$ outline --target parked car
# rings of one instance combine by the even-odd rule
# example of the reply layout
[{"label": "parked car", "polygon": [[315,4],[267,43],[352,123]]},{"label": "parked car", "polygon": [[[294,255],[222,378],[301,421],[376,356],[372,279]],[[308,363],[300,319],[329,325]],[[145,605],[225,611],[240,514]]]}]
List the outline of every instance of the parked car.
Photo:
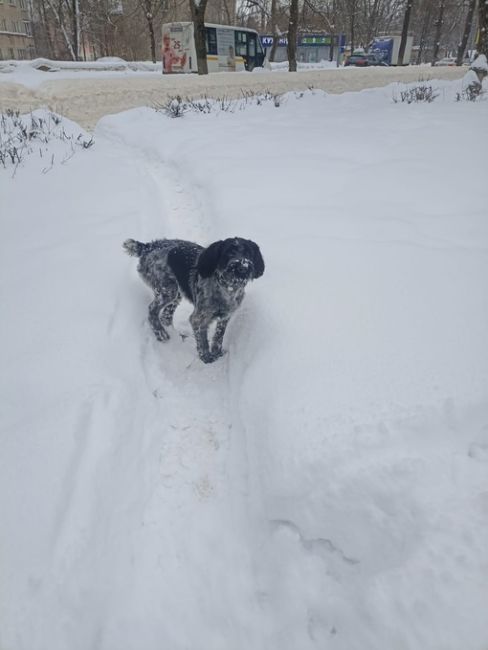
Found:
[{"label": "parked car", "polygon": [[359,67],[376,66],[388,66],[388,64],[376,54],[368,54],[365,53],[361,54],[353,54],[349,56],[345,63],[345,66],[355,66]]}]

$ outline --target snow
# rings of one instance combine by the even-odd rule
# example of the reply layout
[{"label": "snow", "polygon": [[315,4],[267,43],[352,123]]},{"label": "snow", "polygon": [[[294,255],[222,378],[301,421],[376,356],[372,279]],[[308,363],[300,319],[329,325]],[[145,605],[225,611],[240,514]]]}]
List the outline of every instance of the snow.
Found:
[{"label": "snow", "polygon": [[[43,83],[49,80],[61,81],[65,80],[128,79],[158,79],[162,72],[162,65],[160,61],[156,63],[150,62],[126,61],[119,57],[102,57],[94,61],[63,61],[40,58],[26,61],[14,60],[6,60],[0,61],[0,80],[23,85],[32,89],[36,89]],[[297,62],[299,72],[329,69],[337,69],[337,62],[322,61],[315,63],[307,63]],[[251,76],[272,71],[288,72],[288,61],[278,63],[268,63],[265,68],[255,68],[252,73],[240,73],[240,75]]]},{"label": "snow", "polygon": [[471,70],[480,71],[487,73],[488,73],[488,63],[487,58],[485,54],[479,54],[473,62],[470,67]]},{"label": "snow", "polygon": [[462,82],[462,87],[464,91],[470,87],[481,87],[480,81],[478,76],[474,69],[469,69],[464,76]]},{"label": "snow", "polygon": [[[483,650],[487,644],[488,451],[487,246],[485,171],[487,102],[454,102],[460,82],[443,82],[433,104],[394,104],[391,87],[333,96],[315,90],[239,110],[171,119],[146,107],[104,117],[94,130],[95,145],[66,159],[59,140],[48,144],[56,158],[50,171],[35,150],[16,171],[0,169],[3,228],[1,245],[2,349],[0,493],[3,574],[0,610],[0,647],[10,650],[242,649],[427,650]],[[258,241],[266,262],[266,273],[251,286],[225,337],[226,357],[207,367],[198,360],[188,326],[189,305],[178,308],[171,342],[156,343],[145,320],[150,295],[120,245],[125,238],[183,237],[203,244],[234,234]],[[82,128],[66,120],[65,131],[76,139]]]},{"label": "snow", "polygon": [[12,108],[25,112],[46,106],[65,115],[88,130],[92,130],[102,116],[145,105],[152,107],[178,95],[185,97],[210,97],[231,98],[242,97],[243,92],[266,92],[281,93],[312,88],[321,89],[331,93],[338,93],[388,85],[394,82],[414,82],[431,79],[433,73],[437,79],[460,79],[466,70],[455,67],[437,68],[433,70],[430,66],[372,67],[365,69],[342,68],[315,69],[307,67],[296,73],[287,73],[279,63],[274,71],[263,70],[239,73],[217,73],[206,75],[163,75],[156,72],[130,71],[120,72],[112,70],[94,71],[72,70],[73,62],[65,62],[67,67],[54,72],[42,72],[26,65],[11,73],[0,74],[0,110]]},{"label": "snow", "polygon": [[28,88],[37,89],[43,82],[52,80],[108,79],[117,78],[154,78],[156,74],[162,74],[162,67],[161,63],[125,61],[118,57],[103,57],[95,61],[84,62],[80,61],[63,61],[40,58],[22,61],[18,60],[8,60],[0,61],[0,81],[20,84]]}]

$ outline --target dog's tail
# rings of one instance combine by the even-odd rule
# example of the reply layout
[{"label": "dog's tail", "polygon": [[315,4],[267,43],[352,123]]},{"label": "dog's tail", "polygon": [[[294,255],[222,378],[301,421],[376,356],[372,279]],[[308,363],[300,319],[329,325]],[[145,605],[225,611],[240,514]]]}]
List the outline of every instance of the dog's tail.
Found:
[{"label": "dog's tail", "polygon": [[124,249],[128,255],[136,257],[140,257],[146,248],[146,244],[140,242],[133,239],[127,239],[123,244]]}]

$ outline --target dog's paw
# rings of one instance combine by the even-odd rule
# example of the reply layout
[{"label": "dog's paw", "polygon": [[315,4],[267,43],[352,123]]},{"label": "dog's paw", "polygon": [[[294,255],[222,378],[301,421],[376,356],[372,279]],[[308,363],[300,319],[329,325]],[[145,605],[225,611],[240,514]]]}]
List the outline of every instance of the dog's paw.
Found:
[{"label": "dog's paw", "polygon": [[212,363],[221,357],[225,354],[225,350],[213,350],[206,353],[200,354],[200,358],[202,362],[208,364],[208,363]]},{"label": "dog's paw", "polygon": [[171,338],[170,337],[167,331],[161,328],[162,329],[153,330],[155,336],[157,340],[161,342],[165,342],[169,340]]}]

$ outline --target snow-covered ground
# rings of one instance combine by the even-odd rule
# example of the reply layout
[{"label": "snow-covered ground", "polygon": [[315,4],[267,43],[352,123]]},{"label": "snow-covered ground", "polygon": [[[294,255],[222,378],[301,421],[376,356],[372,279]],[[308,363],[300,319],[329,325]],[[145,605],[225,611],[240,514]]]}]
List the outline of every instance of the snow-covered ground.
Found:
[{"label": "snow-covered ground", "polygon": [[[488,464],[488,249],[486,167],[488,102],[454,102],[460,84],[444,82],[433,104],[393,103],[394,87],[333,96],[315,90],[239,110],[170,118],[145,107],[105,117],[96,125],[94,146],[82,147],[91,137],[69,120],[50,127],[54,138],[46,145],[33,144],[23,164],[0,170],[3,235],[1,243],[2,352],[0,490],[1,556],[0,647],[4,650],[250,650],[485,650],[488,644]],[[156,343],[145,320],[150,295],[120,245],[125,238],[179,237],[206,243],[235,234],[258,241],[266,261],[266,274],[254,283],[225,337],[226,357],[207,367],[196,358],[193,338],[187,338],[189,305],[179,307],[172,341]]]},{"label": "snow-covered ground", "polygon": [[[264,92],[283,93],[294,90],[321,89],[330,93],[340,93],[387,85],[393,82],[414,82],[420,79],[459,79],[466,72],[466,68],[421,66],[354,68],[336,68],[326,63],[324,68],[301,64],[297,73],[286,72],[286,64],[273,64],[273,70],[257,69],[251,73],[215,73],[203,76],[193,75],[161,75],[159,64],[137,63],[101,63],[102,70],[95,69],[98,62],[87,64],[91,69],[84,69],[85,64],[69,62],[50,62],[51,67],[55,67],[56,72],[44,72],[33,67],[34,62],[19,62],[15,67],[9,62],[0,62],[0,111],[12,108],[26,112],[42,107],[47,107],[68,117],[91,131],[101,117],[143,105],[151,107],[177,95],[184,97],[242,97],[243,92]],[[154,71],[147,71],[151,66]],[[80,67],[73,71],[75,65]]]},{"label": "snow-covered ground", "polygon": [[30,60],[6,60],[0,61],[0,81],[20,84],[33,89],[37,88],[46,81],[53,80],[108,79],[124,77],[135,78],[149,78],[162,73],[162,64],[144,61],[140,62],[134,61],[129,62],[117,57],[104,57],[98,60],[86,62],[60,61],[41,58]]}]

